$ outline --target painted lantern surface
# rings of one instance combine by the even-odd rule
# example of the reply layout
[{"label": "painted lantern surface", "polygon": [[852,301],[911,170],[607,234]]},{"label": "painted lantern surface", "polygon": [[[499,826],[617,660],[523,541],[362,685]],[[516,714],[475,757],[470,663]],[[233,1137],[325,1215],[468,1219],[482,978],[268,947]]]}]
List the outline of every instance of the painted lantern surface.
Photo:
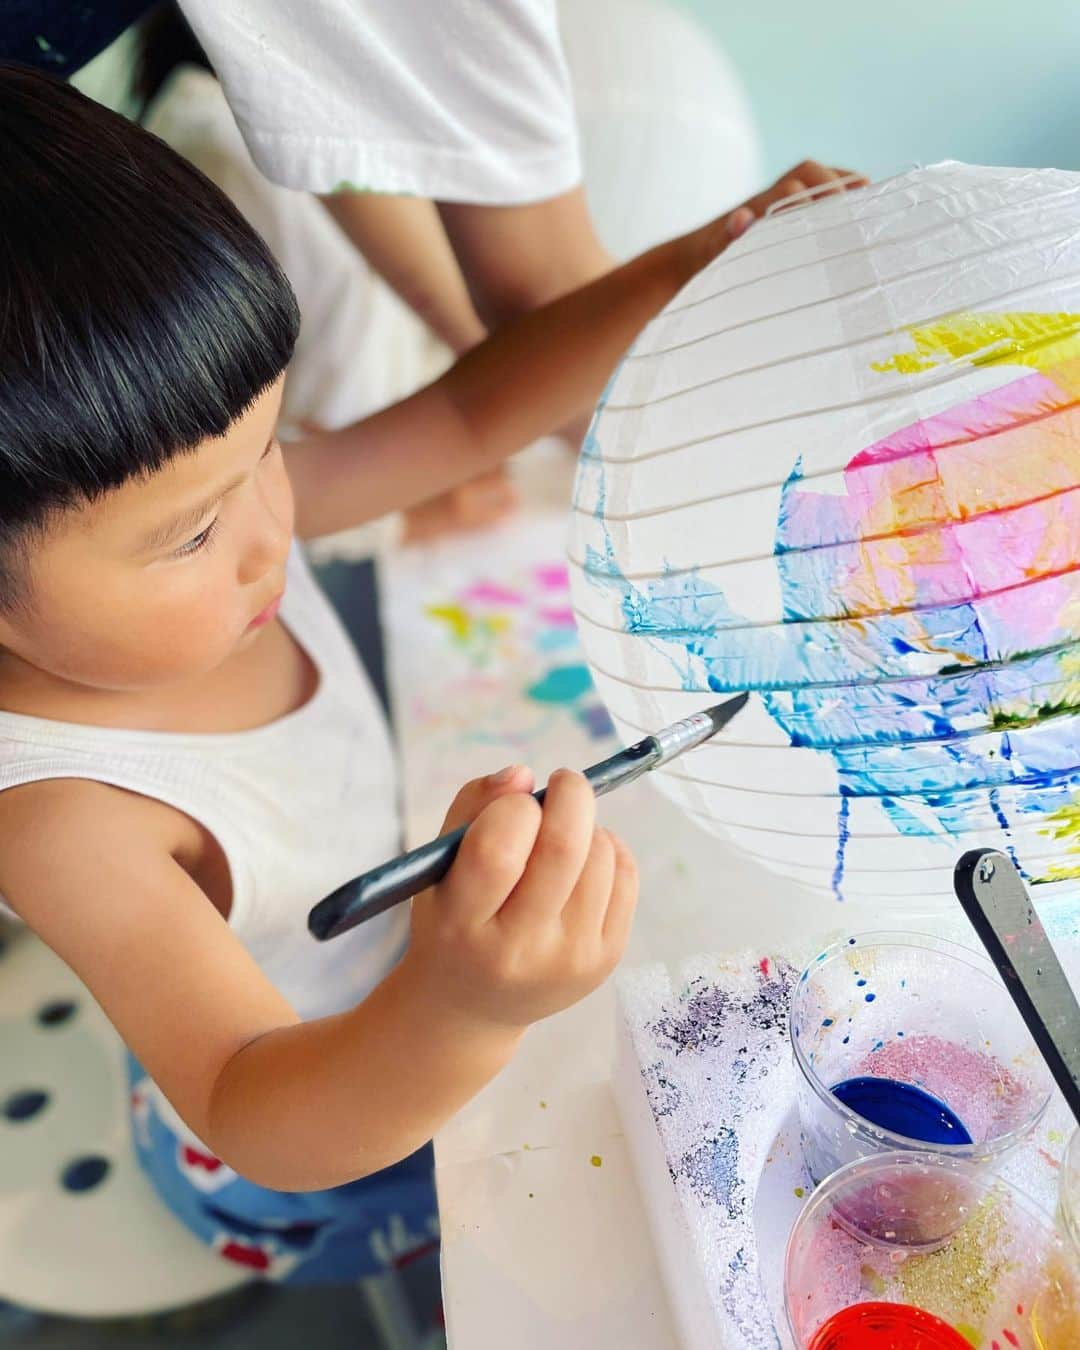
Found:
[{"label": "painted lantern surface", "polygon": [[576,487],[569,551],[577,622],[599,690],[623,735],[641,735],[739,689],[757,693],[726,735],[663,770],[661,784],[689,813],[774,870],[842,897],[951,898],[951,869],[963,849],[985,844],[1009,851],[1039,895],[1080,886],[1080,175],[945,164],[914,171],[866,190],[779,212],[759,224],[691,283],[642,334],[612,379],[586,440]]}]

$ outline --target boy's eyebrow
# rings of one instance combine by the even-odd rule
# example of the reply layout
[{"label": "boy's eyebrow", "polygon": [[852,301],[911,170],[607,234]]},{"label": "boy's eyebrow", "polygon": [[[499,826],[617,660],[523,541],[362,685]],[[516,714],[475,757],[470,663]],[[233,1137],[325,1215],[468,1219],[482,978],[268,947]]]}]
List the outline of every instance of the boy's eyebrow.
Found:
[{"label": "boy's eyebrow", "polygon": [[247,475],[242,473],[235,476],[219,491],[202,502],[196,507],[168,521],[151,531],[142,539],[140,547],[142,551],[153,551],[179,538],[202,522],[211,509],[227,495],[244,481]]},{"label": "boy's eyebrow", "polygon": [[[247,473],[242,472],[235,475],[219,490],[191,510],[187,511],[149,532],[141,541],[140,550],[149,552],[160,548],[195,528],[216,504],[247,479]],[[262,452],[262,459],[267,456],[276,439],[271,435]]]}]

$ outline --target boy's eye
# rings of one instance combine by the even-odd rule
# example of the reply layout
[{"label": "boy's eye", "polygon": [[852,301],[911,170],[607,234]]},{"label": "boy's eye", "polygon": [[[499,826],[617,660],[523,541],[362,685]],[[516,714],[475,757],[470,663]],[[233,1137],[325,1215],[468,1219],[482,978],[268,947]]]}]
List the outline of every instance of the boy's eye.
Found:
[{"label": "boy's eye", "polygon": [[175,550],[176,556],[188,556],[201,550],[209,543],[216,531],[218,521],[216,517],[206,529],[189,541]]}]

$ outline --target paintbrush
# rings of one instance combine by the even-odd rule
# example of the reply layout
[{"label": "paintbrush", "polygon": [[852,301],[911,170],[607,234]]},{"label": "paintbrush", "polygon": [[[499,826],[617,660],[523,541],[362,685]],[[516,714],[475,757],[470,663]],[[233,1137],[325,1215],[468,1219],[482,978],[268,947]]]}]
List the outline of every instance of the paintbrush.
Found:
[{"label": "paintbrush", "polygon": [[[382,865],[344,884],[312,908],[308,920],[309,931],[320,941],[332,938],[408,899],[441,880],[453,862],[467,827],[461,827]],[[632,781],[706,741],[719,732],[746,703],[749,695],[742,693],[710,709],[695,714],[641,740],[583,771],[598,797]],[[531,794],[543,804],[546,787]]]}]

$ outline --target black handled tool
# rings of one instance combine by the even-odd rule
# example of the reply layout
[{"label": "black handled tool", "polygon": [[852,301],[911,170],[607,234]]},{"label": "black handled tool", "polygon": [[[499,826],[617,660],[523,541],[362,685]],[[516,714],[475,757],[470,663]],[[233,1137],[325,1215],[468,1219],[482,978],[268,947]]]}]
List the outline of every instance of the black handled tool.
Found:
[{"label": "black handled tool", "polygon": [[1008,990],[1073,1113],[1080,1125],[1080,1007],[1015,865],[1005,854],[991,848],[966,852],[955,867],[954,880],[956,894]]},{"label": "black handled tool", "polygon": [[[320,941],[332,938],[406,900],[442,879],[454,860],[467,827],[462,827],[384,864],[341,886],[313,907],[308,918],[309,931]],[[747,703],[748,695],[744,692],[712,708],[682,720],[583,771],[598,797],[631,781],[711,738]],[[542,788],[532,794],[542,804],[547,790]]]}]

